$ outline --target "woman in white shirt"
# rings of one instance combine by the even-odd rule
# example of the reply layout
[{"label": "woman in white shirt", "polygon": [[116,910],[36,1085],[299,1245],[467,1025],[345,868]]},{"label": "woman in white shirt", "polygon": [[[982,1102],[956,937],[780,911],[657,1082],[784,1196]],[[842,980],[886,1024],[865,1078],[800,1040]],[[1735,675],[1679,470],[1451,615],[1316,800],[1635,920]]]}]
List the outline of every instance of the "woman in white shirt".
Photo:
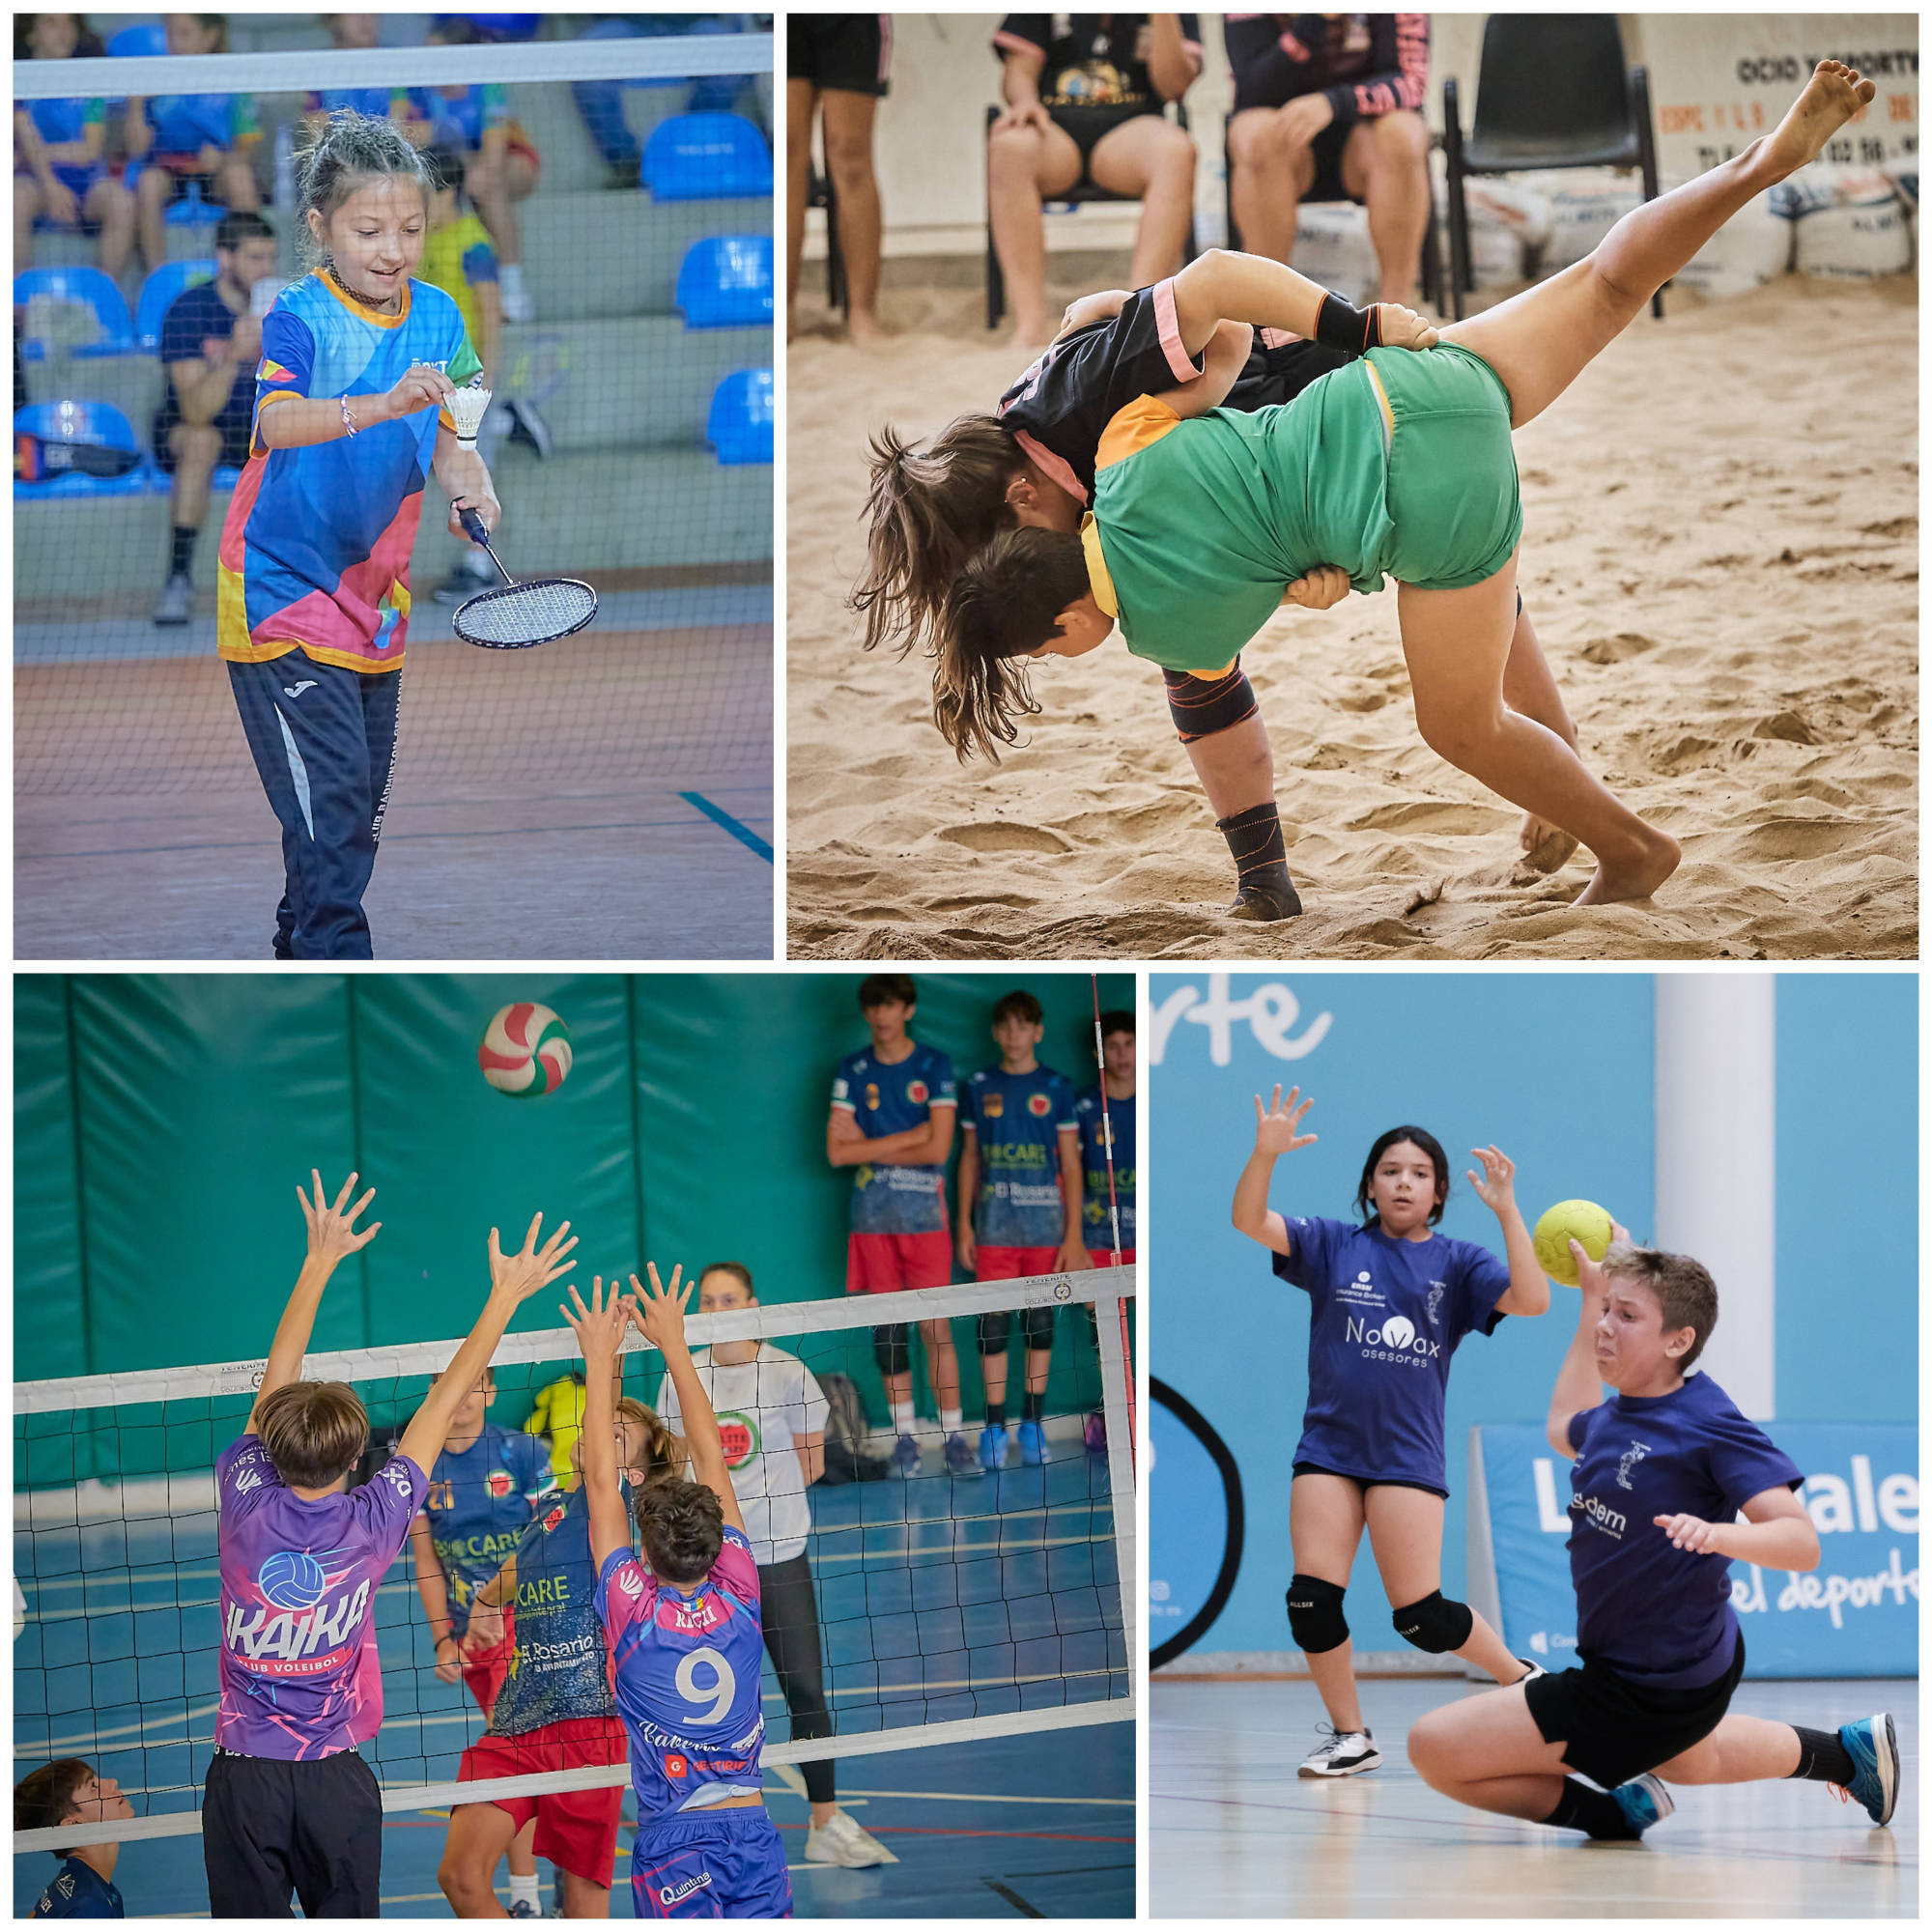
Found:
[{"label": "woman in white shirt", "polygon": [[[834,1729],[824,1690],[823,1660],[814,1587],[806,1546],[812,1526],[807,1490],[823,1472],[823,1437],[828,1406],[811,1371],[794,1355],[758,1339],[715,1344],[694,1351],[694,1364],[716,1412],[727,1465],[759,1573],[763,1636],[798,1742],[828,1736]],[[810,1861],[856,1868],[890,1861],[892,1855],[837,1804],[834,1763],[828,1759],[800,1765],[811,1811],[805,1857]],[[757,1305],[750,1269],[737,1262],[708,1264],[699,1280],[698,1313],[709,1315]],[[682,1430],[677,1397],[668,1378],[660,1395],[660,1417],[672,1431]]]}]

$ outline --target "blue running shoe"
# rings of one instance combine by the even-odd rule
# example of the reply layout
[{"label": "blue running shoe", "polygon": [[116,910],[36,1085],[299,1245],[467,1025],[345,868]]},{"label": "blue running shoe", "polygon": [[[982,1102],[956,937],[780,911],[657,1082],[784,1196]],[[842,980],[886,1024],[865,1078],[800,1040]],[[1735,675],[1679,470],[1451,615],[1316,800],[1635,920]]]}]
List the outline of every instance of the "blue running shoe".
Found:
[{"label": "blue running shoe", "polygon": [[540,1909],[532,1906],[526,1900],[519,1899],[511,1907],[507,1916],[514,1918],[532,1918],[544,1916]]},{"label": "blue running shoe", "polygon": [[1017,1437],[1022,1463],[1029,1466],[1038,1466],[1045,1462],[1045,1440],[1042,1423],[1032,1420],[1022,1420],[1017,1431]]},{"label": "blue running shoe", "polygon": [[893,1461],[899,1474],[906,1477],[910,1477],[920,1472],[921,1453],[917,1443],[911,1435],[902,1434],[897,1437],[893,1453]]},{"label": "blue running shoe", "polygon": [[1613,1789],[1609,1794],[1634,1832],[1639,1835],[1674,1812],[1674,1802],[1663,1784],[1653,1774],[1645,1773]]},{"label": "blue running shoe", "polygon": [[945,1447],[945,1461],[948,1473],[957,1475],[968,1475],[980,1473],[980,1464],[974,1450],[962,1433],[954,1432],[947,1436]]},{"label": "blue running shoe", "polygon": [[1837,1735],[1858,1770],[1847,1795],[1862,1804],[1876,1826],[1888,1825],[1895,1807],[1899,1777],[1894,1719],[1890,1714],[1883,1713],[1840,1727]]},{"label": "blue running shoe", "polygon": [[979,1448],[979,1459],[983,1471],[992,1472],[1000,1470],[1004,1463],[1007,1445],[1006,1432],[1003,1425],[988,1425],[981,1433]]}]

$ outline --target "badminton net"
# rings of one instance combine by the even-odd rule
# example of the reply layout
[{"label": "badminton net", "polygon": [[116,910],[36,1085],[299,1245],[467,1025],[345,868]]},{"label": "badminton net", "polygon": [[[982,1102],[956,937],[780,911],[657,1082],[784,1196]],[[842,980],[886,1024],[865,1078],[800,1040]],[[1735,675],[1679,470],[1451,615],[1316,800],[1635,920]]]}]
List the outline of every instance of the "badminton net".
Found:
[{"label": "badminton net", "polygon": [[[688,1321],[692,1347],[757,1337],[759,1375],[792,1373],[771,1350],[795,1355],[814,1376],[850,1375],[876,1425],[886,1416],[871,1341],[875,1323],[951,1320],[964,1359],[982,1312],[1011,1310],[1013,1372],[1022,1350],[1017,1311],[1055,1308],[1056,1393],[1042,1464],[949,1474],[940,1436],[928,1434],[918,1472],[810,1487],[807,1553],[814,1578],[831,1735],[797,1741],[770,1662],[764,1664],[765,1762],[780,1765],[1132,1719],[1134,1715],[1135,1523],[1123,1315],[1134,1290],[1131,1269],[1094,1271],[867,1297],[862,1327],[844,1298],[764,1305]],[[220,1628],[213,1462],[244,1428],[260,1361],[15,1384],[14,1563],[17,1585],[14,1690],[15,1773],[71,1756],[119,1780],[137,1815],[87,1830],[99,1842],[194,1834],[213,1744]],[[484,1723],[464,1687],[442,1683],[408,1542],[373,1600],[384,1702],[381,1730],[362,1747],[390,1812],[629,1782],[624,1765],[457,1783],[460,1755]],[[372,1449],[356,1478],[370,1478],[458,1341],[309,1355],[306,1377],[350,1381],[371,1415]],[[511,1334],[497,1350],[491,1424],[518,1429],[544,1391],[582,1366],[568,1329]],[[761,1414],[739,1386],[721,1420],[728,1461],[749,1458]],[[650,1402],[660,1394],[663,1358],[630,1335],[622,1392]],[[72,1830],[16,1833],[16,1853],[44,1853],[72,1838]],[[1105,1450],[1088,1448],[1082,1423],[1096,1409],[1105,1419]]]}]

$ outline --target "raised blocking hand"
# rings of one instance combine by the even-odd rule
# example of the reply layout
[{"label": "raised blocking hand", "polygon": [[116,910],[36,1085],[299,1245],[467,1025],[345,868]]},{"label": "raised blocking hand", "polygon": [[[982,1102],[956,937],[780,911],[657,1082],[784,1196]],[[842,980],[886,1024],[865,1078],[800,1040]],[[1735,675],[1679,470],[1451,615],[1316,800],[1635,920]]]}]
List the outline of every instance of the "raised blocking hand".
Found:
[{"label": "raised blocking hand", "polygon": [[374,1198],[373,1186],[353,1207],[347,1205],[359,1175],[352,1172],[332,1203],[327,1202],[318,1170],[312,1170],[313,1201],[298,1185],[298,1196],[302,1208],[308,1231],[308,1257],[331,1269],[342,1260],[365,1246],[381,1229],[379,1221],[358,1232],[353,1225]]},{"label": "raised blocking hand", "polygon": [[578,1243],[575,1236],[566,1237],[571,1224],[565,1220],[540,1248],[537,1244],[543,1218],[541,1211],[532,1218],[523,1249],[510,1257],[502,1255],[498,1229],[491,1229],[488,1247],[492,1295],[504,1295],[518,1304],[571,1271],[575,1264],[567,1258]]}]

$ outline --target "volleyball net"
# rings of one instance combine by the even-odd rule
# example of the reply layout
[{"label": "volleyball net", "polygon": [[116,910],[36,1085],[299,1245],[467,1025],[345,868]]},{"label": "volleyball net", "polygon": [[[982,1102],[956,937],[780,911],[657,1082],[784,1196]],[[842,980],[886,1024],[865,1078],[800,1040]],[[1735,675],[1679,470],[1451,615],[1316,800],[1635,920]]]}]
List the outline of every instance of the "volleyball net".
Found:
[{"label": "volleyball net", "polygon": [[[298,211],[298,155],[329,112],[347,106],[396,125],[453,188],[437,204],[412,297],[432,281],[455,298],[494,398],[479,440],[502,511],[494,546],[513,577],[581,577],[600,593],[597,619],[575,637],[530,651],[479,650],[455,639],[454,607],[502,581],[482,552],[447,528],[448,500],[434,479],[423,490],[405,593],[380,599],[384,630],[408,623],[393,810],[634,785],[770,786],[774,382],[770,34],[678,31],[681,23],[524,16],[535,42],[330,49],[318,16],[234,16],[234,41],[270,51],[16,61],[14,103],[54,138],[98,124],[101,161],[62,185],[106,195],[137,228],[131,247],[106,220],[36,222],[32,264],[15,276],[15,790],[24,813],[55,826],[79,798],[179,815],[182,794],[260,793],[217,645],[217,605],[231,639],[288,603],[222,533],[245,461],[263,327],[311,263]],[[316,501],[311,524],[281,538],[374,529],[367,504]],[[139,230],[157,177],[165,199],[162,261]],[[428,16],[383,16],[383,34],[422,33]]]},{"label": "volleyball net", "polygon": [[[1135,1271],[1124,1267],[866,1297],[781,1303],[687,1319],[693,1350],[756,1339],[752,1377],[720,1386],[721,1434],[760,1563],[781,1547],[758,1542],[761,1520],[782,1532],[767,1496],[793,1492],[790,1435],[816,1414],[798,1406],[797,1359],[831,1404],[848,1376],[876,1429],[884,1423],[873,1334],[881,1324],[946,1322],[963,1365],[978,1354],[981,1317],[1007,1316],[1015,1408],[1026,1344],[1053,1317],[1043,1461],[950,1472],[937,1424],[921,1422],[919,1468],[905,1473],[849,1441],[806,1492],[828,1734],[799,1739],[769,1661],[763,1686],[767,1765],[779,1766],[1133,1719],[1136,1608],[1130,1324]],[[14,1429],[15,1619],[14,1687],[15,1776],[53,1759],[78,1758],[120,1783],[136,1816],[85,1829],[88,1843],[194,1835],[214,1742],[221,1625],[214,1460],[243,1431],[263,1364],[255,1361],[15,1384]],[[459,1760],[485,1721],[464,1684],[442,1682],[410,1541],[374,1594],[371,1626],[383,1675],[382,1727],[361,1746],[391,1813],[629,1782],[624,1764],[458,1783]],[[303,1376],[350,1382],[370,1415],[372,1448],[350,1484],[372,1479],[458,1340],[308,1355]],[[583,1367],[569,1330],[507,1335],[496,1353],[489,1424],[519,1431],[540,1405],[547,1419],[579,1411],[546,1398]],[[664,1385],[663,1357],[630,1333],[621,1393],[655,1405]],[[47,1853],[74,1842],[74,1827],[14,1834],[15,1853]]]}]

